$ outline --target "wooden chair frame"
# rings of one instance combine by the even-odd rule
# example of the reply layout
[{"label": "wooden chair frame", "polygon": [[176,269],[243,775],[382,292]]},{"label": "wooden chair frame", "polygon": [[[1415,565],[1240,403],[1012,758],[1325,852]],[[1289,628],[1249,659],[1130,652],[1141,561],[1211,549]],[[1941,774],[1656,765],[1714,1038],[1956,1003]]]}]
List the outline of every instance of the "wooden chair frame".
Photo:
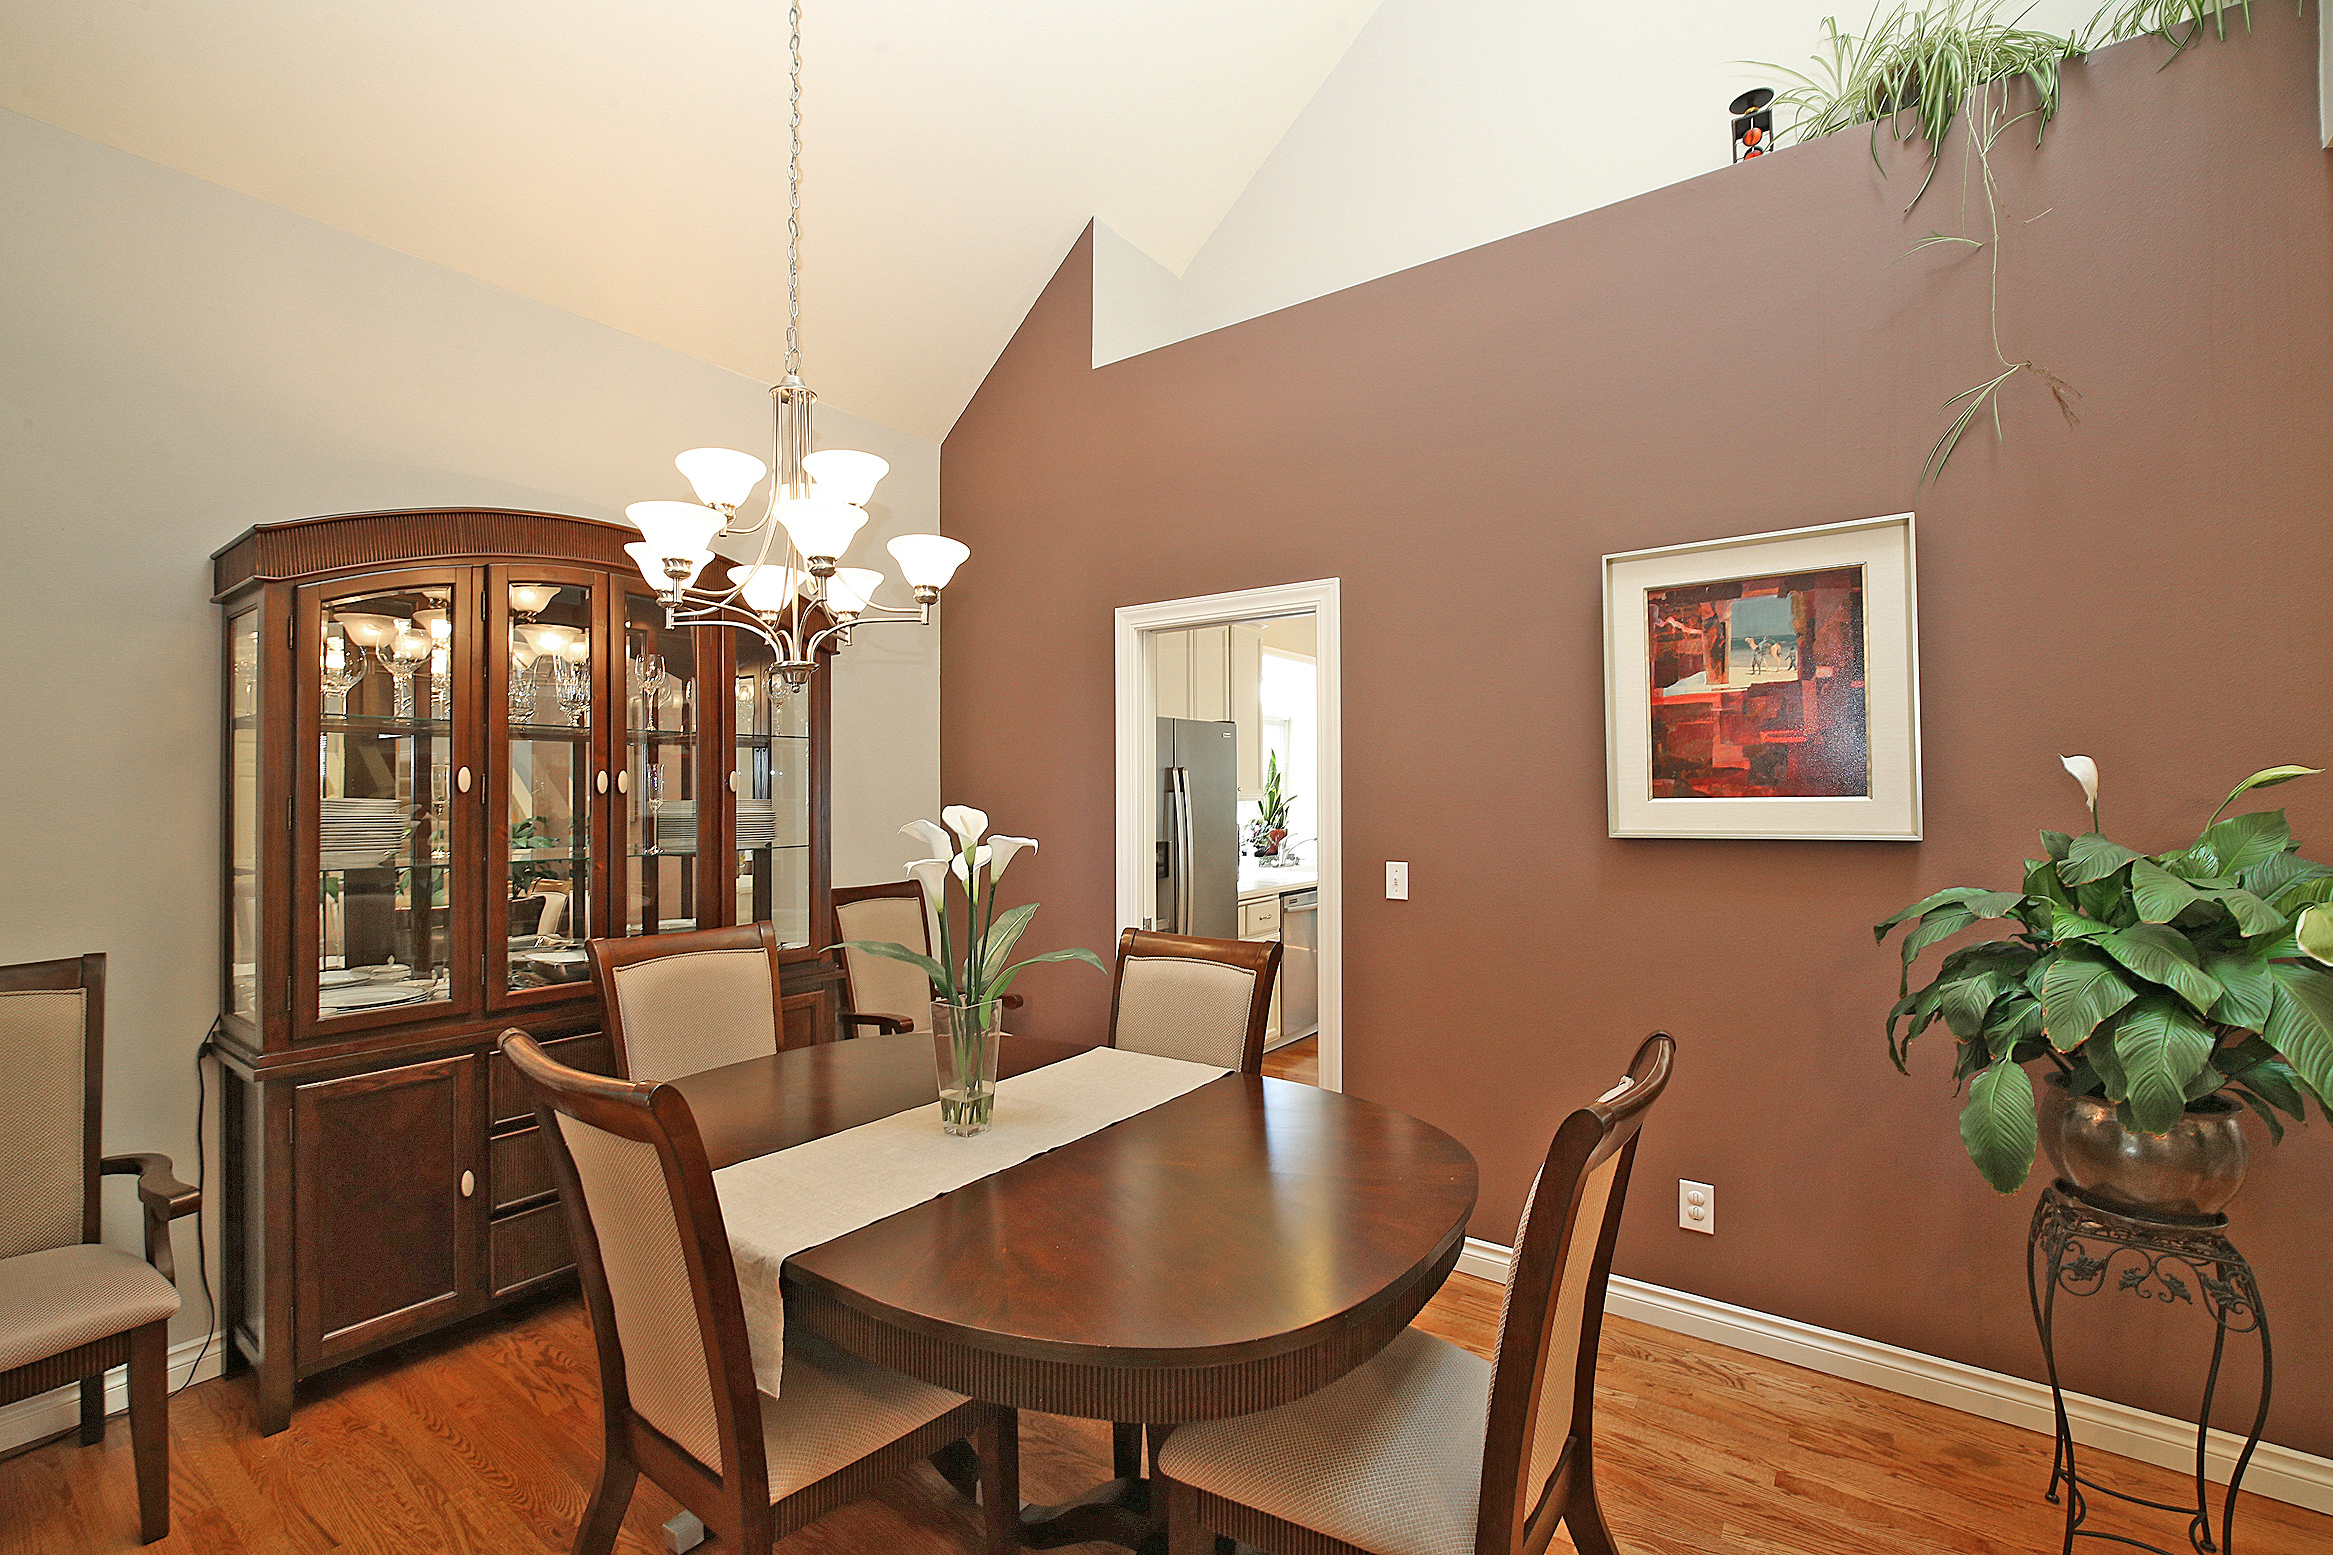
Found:
[{"label": "wooden chair frame", "polygon": [[761,949],[767,962],[771,988],[774,1041],[783,1044],[785,1023],[779,947],[772,924],[759,923],[618,938],[593,939],[586,942],[595,988],[604,1010],[604,1025],[620,1072],[630,1073],[621,1003],[615,985],[616,972],[641,963],[684,954]]},{"label": "wooden chair frame", "polygon": [[[913,879],[862,886],[830,890],[830,930],[844,980],[845,996],[850,1007],[843,1018],[889,1033],[921,1029],[912,1017],[903,1018],[877,1014],[857,1014],[858,997],[850,973],[848,957],[840,952],[841,942],[850,937],[842,930],[842,909],[859,902],[878,899],[914,899],[921,905],[925,900],[921,885]],[[1025,1006],[1021,994],[1006,993],[999,1001],[1006,1010],[1017,1010]],[[927,918],[922,943],[915,947],[928,956],[933,954]]]},{"label": "wooden chair frame", "polygon": [[[1619,1555],[1598,1503],[1594,1482],[1593,1413],[1600,1333],[1613,1254],[1643,1118],[1668,1083],[1675,1042],[1658,1031],[1641,1044],[1628,1068],[1629,1085],[1619,1094],[1575,1111],[1559,1126],[1545,1158],[1531,1215],[1510,1276],[1507,1311],[1490,1399],[1474,1555],[1542,1555],[1562,1524],[1581,1555]],[[1211,1555],[1217,1533],[1285,1555],[1375,1555],[1351,1544],[1188,1485],[1166,1484],[1170,1555]],[[1553,1344],[1559,1280],[1578,1236],[1593,1236],[1591,1273],[1582,1303],[1569,1437],[1544,1492],[1530,1505],[1523,1500],[1544,1372]],[[1588,1176],[1617,1154],[1619,1158],[1602,1219],[1592,1227],[1576,1225],[1579,1196]]]},{"label": "wooden chair frame", "polygon": [[[104,1375],[114,1366],[126,1366],[142,1542],[153,1543],[169,1532],[168,1458],[167,1318],[115,1334],[0,1374],[0,1407],[78,1381],[80,1409],[78,1439],[85,1446],[101,1442],[106,1428]],[[106,956],[93,955],[0,967],[0,992],[82,990],[85,994],[83,1135],[84,1175],[81,1243],[101,1242],[99,1186],[103,1176],[135,1175],[143,1212],[145,1259],[167,1282],[176,1283],[170,1224],[200,1209],[200,1192],[175,1178],[171,1159],[155,1152],[102,1156],[103,1026]]]},{"label": "wooden chair frame", "polygon": [[1127,928],[1121,933],[1113,975],[1110,1017],[1110,1046],[1116,1046],[1124,973],[1129,959],[1168,958],[1207,961],[1255,973],[1248,1020],[1237,1071],[1244,1074],[1260,1074],[1273,989],[1284,950],[1278,941],[1221,940]]},{"label": "wooden chair frame", "polygon": [[[1019,1545],[1017,1413],[972,1399],[866,1457],[773,1503],[769,1498],[766,1445],[734,1262],[704,1148],[692,1112],[677,1088],[597,1077],[558,1065],[523,1031],[511,1029],[500,1038],[500,1048],[530,1089],[564,1207],[595,1338],[603,1395],[604,1452],[601,1476],[576,1536],[576,1555],[605,1555],[612,1549],[638,1477],[644,1472],[732,1549],[757,1553],[840,1505],[862,1498],[895,1470],[960,1440],[977,1439],[980,1495],[991,1555],[1011,1555]],[[634,1412],[627,1391],[625,1359],[596,1231],[559,1120],[560,1115],[655,1149],[684,1228],[682,1241],[690,1291],[711,1382],[723,1472],[718,1474]]]}]

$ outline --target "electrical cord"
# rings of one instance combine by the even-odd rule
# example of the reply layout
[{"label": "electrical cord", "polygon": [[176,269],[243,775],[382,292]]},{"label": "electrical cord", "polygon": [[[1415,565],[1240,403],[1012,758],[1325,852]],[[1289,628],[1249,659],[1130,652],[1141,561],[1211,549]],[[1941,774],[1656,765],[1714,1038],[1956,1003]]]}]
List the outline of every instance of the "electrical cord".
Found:
[{"label": "electrical cord", "polygon": [[209,1207],[205,1129],[208,1076],[204,1061],[213,1055],[221,1026],[216,1019],[194,1055],[197,1081],[197,1113],[195,1123],[195,1170],[198,1199],[196,1218],[196,1251],[199,1277],[206,1300],[207,1319],[205,1336],[184,1381],[171,1393],[174,1398],[192,1384],[218,1331],[218,1310],[207,1262],[207,1238],[204,1233],[204,1216]]}]

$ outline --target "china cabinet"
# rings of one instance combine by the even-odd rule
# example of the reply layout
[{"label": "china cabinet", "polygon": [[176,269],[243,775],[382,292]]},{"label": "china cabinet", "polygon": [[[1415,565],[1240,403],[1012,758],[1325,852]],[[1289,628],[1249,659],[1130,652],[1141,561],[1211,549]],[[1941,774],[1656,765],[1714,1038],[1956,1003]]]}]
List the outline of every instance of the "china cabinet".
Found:
[{"label": "china cabinet", "polygon": [[254,527],[213,557],[224,626],[222,1014],[226,1276],[222,1317],[259,1378],[263,1430],[285,1427],[297,1380],[550,1284],[573,1264],[531,1109],[493,1042],[516,1025],[572,1066],[603,1072],[612,1064],[583,942],[767,919],[784,945],[789,1042],[832,1032],[839,975],[811,946],[827,914],[827,674],[791,690],[758,642],[716,627],[673,627],[621,549],[637,532],[598,520],[494,510],[431,510],[330,517]]}]

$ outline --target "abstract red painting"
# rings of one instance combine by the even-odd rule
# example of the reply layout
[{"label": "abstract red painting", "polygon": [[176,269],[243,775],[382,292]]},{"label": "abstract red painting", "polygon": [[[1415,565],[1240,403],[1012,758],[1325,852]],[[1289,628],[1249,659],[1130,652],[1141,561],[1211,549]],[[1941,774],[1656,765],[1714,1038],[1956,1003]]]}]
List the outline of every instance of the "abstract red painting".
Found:
[{"label": "abstract red painting", "polygon": [[1867,700],[1864,569],[1848,567],[1645,590],[1650,702],[1650,798],[1862,798],[1872,793],[1870,714]]}]

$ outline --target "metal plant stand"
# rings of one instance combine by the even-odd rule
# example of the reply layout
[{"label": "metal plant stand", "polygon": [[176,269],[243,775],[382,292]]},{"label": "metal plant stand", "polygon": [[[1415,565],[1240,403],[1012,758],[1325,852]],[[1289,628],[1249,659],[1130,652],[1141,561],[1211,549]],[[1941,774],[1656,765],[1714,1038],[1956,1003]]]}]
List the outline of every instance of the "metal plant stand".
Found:
[{"label": "metal plant stand", "polygon": [[[2086,1529],[2088,1492],[2187,1517],[2189,1548],[2200,1555],[2233,1555],[2233,1520],[2243,1477],[2263,1435],[2273,1380],[2271,1337],[2261,1296],[2250,1264],[2225,1235],[2225,1215],[2176,1220],[2137,1217],[2101,1208],[2061,1179],[2043,1193],[2032,1222],[2028,1252],[2029,1292],[2051,1386],[2056,1424],[2056,1453],[2047,1499],[2066,1508],[2064,1555],[2070,1555],[2076,1538],[2102,1539],[2165,1555],[2174,1553],[2129,1537]],[[2079,1473],[2054,1351],[2054,1317],[2057,1295],[2088,1296],[2110,1287],[2145,1300],[2193,1305],[2198,1297],[2215,1324],[2213,1349],[2198,1416],[2194,1503],[2180,1506],[2119,1492]],[[2212,1412],[2229,1334],[2258,1334],[2261,1360],[2259,1395],[2249,1434],[2231,1468],[2214,1544],[2206,1464]]]}]

